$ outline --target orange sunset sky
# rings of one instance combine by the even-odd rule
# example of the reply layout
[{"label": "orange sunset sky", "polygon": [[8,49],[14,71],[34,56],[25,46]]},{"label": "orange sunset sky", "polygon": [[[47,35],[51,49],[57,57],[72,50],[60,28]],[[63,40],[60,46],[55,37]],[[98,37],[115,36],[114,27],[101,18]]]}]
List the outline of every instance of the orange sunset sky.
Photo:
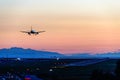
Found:
[{"label": "orange sunset sky", "polygon": [[[37,50],[43,50],[59,52],[64,54],[71,53],[79,53],[86,52],[95,53],[108,52],[115,51],[119,49],[120,49],[120,0],[0,0],[0,48],[20,47],[27,48],[31,48]],[[32,36],[22,33],[19,31],[30,30],[30,26],[33,26],[34,29],[39,31],[40,30],[45,30],[46,32],[36,36],[32,35]]]}]

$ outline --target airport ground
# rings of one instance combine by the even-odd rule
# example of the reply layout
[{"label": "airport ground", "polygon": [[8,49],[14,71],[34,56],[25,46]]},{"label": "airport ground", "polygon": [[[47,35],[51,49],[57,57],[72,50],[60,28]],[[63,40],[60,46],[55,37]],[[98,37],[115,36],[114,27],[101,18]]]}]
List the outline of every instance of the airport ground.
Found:
[{"label": "airport ground", "polygon": [[[14,59],[16,58],[11,59],[3,58],[5,59],[0,59],[0,75],[5,75],[9,73],[11,74],[15,74],[23,80],[24,80],[25,76],[28,75],[34,75],[38,77],[39,79],[40,80],[91,80],[91,78],[93,78],[93,80],[98,80],[96,79],[94,77],[94,71],[99,72],[105,73],[109,73],[113,75],[116,75],[115,70],[116,72],[117,62],[120,60],[116,59],[58,59],[60,60],[54,59]],[[100,74],[98,73],[97,73],[98,75]],[[84,64],[86,65],[83,65]]]}]

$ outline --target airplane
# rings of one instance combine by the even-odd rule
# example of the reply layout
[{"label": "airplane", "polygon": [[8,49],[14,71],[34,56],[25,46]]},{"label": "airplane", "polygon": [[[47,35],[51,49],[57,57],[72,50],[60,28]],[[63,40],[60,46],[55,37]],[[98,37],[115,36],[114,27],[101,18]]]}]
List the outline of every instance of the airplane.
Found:
[{"label": "airplane", "polygon": [[35,35],[39,35],[37,34],[42,33],[46,31],[36,31],[32,29],[32,25],[31,27],[31,30],[29,31],[20,31],[23,33],[27,33],[29,35],[34,34]]}]

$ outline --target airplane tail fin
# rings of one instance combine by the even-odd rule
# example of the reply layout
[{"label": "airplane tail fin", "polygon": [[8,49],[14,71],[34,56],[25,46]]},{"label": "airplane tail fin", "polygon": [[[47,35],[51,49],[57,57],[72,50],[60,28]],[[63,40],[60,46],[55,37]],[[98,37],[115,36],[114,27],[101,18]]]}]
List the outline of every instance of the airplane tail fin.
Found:
[{"label": "airplane tail fin", "polygon": [[31,32],[32,30],[32,25],[31,27]]}]

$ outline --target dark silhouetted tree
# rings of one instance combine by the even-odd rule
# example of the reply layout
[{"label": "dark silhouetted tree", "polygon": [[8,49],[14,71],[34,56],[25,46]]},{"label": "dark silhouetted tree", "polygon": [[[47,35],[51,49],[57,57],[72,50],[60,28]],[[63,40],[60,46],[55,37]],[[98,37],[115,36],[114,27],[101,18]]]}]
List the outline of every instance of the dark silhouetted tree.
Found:
[{"label": "dark silhouetted tree", "polygon": [[117,64],[116,67],[115,72],[117,79],[118,80],[120,80],[120,60],[118,60],[116,64]]},{"label": "dark silhouetted tree", "polygon": [[92,73],[90,80],[116,80],[115,76],[111,73],[109,72],[105,72],[101,70],[94,70]]}]

